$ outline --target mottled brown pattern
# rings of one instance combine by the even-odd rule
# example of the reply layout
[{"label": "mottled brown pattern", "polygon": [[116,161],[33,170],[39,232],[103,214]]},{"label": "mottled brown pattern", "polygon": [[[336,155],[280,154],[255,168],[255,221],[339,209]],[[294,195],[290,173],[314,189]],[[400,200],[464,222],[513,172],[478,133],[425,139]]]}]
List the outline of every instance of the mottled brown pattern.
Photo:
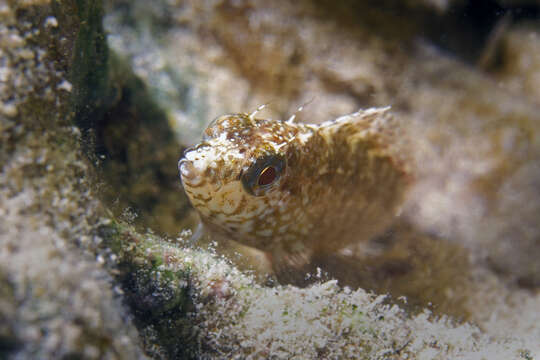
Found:
[{"label": "mottled brown pattern", "polygon": [[[400,156],[391,149],[396,138],[393,133],[395,126],[387,108],[363,110],[320,125],[311,125],[277,120],[257,119],[247,114],[226,115],[215,120],[205,131],[202,143],[187,151],[179,166],[185,191],[200,215],[203,223],[210,231],[272,254],[272,262],[302,262],[310,259],[312,255],[336,251],[355,241],[366,241],[381,232],[392,222],[401,203],[409,178]],[[256,183],[260,169],[254,167],[256,162],[265,164],[266,159],[283,165],[280,178],[257,196],[250,192],[249,184]]]}]

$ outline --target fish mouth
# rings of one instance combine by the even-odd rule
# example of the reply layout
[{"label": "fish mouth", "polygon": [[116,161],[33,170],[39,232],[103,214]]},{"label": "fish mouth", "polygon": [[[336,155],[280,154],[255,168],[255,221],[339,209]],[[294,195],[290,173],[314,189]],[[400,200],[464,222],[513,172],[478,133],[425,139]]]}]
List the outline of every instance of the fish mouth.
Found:
[{"label": "fish mouth", "polygon": [[199,185],[202,181],[202,177],[201,177],[199,172],[194,166],[192,161],[182,158],[178,163],[178,167],[180,174],[181,179],[183,184],[191,187]]}]

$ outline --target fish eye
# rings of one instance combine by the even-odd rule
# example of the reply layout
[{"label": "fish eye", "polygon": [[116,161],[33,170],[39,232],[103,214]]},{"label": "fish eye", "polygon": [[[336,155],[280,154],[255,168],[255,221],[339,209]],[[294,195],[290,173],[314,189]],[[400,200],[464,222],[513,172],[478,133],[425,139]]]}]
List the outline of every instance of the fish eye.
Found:
[{"label": "fish eye", "polygon": [[266,192],[277,184],[282,176],[286,166],[286,161],[282,156],[276,155],[267,155],[258,159],[251,165],[247,171],[242,174],[241,180],[245,190],[249,193],[256,196],[264,195]]},{"label": "fish eye", "polygon": [[278,175],[276,168],[272,166],[268,166],[261,172],[258,178],[257,184],[260,186],[267,186],[271,184],[277,179]]}]

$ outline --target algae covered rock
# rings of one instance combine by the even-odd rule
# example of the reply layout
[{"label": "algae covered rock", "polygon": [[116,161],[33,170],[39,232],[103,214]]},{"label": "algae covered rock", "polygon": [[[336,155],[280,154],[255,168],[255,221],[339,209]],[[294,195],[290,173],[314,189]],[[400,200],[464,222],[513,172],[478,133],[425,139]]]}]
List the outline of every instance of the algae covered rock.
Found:
[{"label": "algae covered rock", "polygon": [[[0,358],[65,358],[72,357],[94,359],[143,358],[136,332],[120,302],[111,277],[99,260],[105,253],[97,255],[99,241],[90,231],[100,220],[96,210],[99,205],[92,195],[87,175],[88,164],[81,155],[79,139],[80,131],[73,126],[70,110],[70,97],[73,86],[68,74],[74,49],[82,45],[74,36],[88,16],[100,17],[99,6],[84,13],[72,12],[78,5],[74,2],[33,1],[7,4],[1,1],[0,43],[2,79],[0,126],[0,261],[1,284],[0,298],[1,337]],[[84,2],[78,2],[79,6],[89,5]]]}]

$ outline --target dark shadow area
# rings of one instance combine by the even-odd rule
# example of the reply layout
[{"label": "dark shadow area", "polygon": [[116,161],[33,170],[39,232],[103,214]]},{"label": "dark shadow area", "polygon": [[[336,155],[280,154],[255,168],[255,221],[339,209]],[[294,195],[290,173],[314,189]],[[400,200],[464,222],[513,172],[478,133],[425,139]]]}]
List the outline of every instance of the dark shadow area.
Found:
[{"label": "dark shadow area", "polygon": [[377,33],[389,41],[398,41],[404,44],[417,39],[424,39],[454,57],[471,64],[477,64],[485,54],[486,50],[490,46],[499,25],[503,22],[516,23],[533,19],[537,19],[540,14],[540,4],[531,3],[526,4],[488,0],[473,0],[452,2],[449,8],[441,12],[436,11],[435,7],[421,2],[392,0],[376,1],[371,0],[358,2],[353,0],[332,1],[328,0],[316,0],[315,2],[321,11],[321,16],[330,17],[339,21],[339,26],[352,27],[359,23],[370,24],[380,32]]},{"label": "dark shadow area", "polygon": [[7,359],[12,355],[25,344],[20,340],[18,339],[15,333],[16,310],[15,307],[16,302],[13,285],[9,280],[4,272],[0,270],[0,298],[3,300],[0,304],[0,359]]},{"label": "dark shadow area", "polygon": [[[76,122],[82,130],[85,150],[90,160],[96,167],[100,196],[115,214],[130,222],[143,231],[149,228],[162,235],[173,237],[187,224],[183,222],[190,208],[181,186],[178,174],[177,163],[183,151],[183,147],[176,139],[165,114],[151,99],[142,81],[132,74],[127,64],[112,56],[108,62],[108,70],[101,73],[108,79],[99,82],[109,84],[101,90],[101,99],[88,99],[90,106],[81,109],[76,115]],[[86,86],[95,87],[94,81],[89,81]]]},{"label": "dark shadow area", "polygon": [[173,237],[185,226],[183,222],[190,207],[181,186],[177,168],[177,163],[183,151],[183,146],[178,143],[163,111],[151,101],[142,82],[132,76],[122,83],[115,106],[107,110],[102,119],[96,122],[94,132],[96,161],[105,184],[102,189],[102,195],[117,215],[121,215],[142,229],[149,228],[161,234]]},{"label": "dark shadow area", "polygon": [[[120,73],[123,77],[112,82],[117,85],[115,104],[106,110],[101,118],[94,119],[92,128],[88,129],[86,138],[89,156],[95,165],[100,196],[115,216],[131,223],[142,233],[150,230],[166,237],[174,237],[186,226],[184,221],[190,207],[181,186],[177,171],[177,162],[183,151],[182,146],[177,142],[162,110],[151,101],[142,82],[134,76],[124,77],[129,70],[116,62],[113,74]],[[129,256],[118,264],[118,280],[125,295],[124,301],[133,316],[134,323],[140,331],[145,350],[154,358],[188,359],[193,358],[193,329],[186,314],[191,305],[186,291],[173,282],[179,277],[174,273],[168,278],[159,277],[154,270],[159,264],[140,264]],[[104,239],[113,238],[117,235],[105,234]]]},{"label": "dark shadow area", "polygon": [[[177,163],[183,151],[183,147],[176,139],[163,110],[153,102],[144,85],[133,73],[130,66],[110,53],[106,45],[104,32],[100,24],[101,18],[91,16],[89,26],[83,25],[79,35],[77,53],[74,59],[72,80],[73,84],[72,99],[74,122],[81,129],[83,150],[94,168],[92,181],[98,194],[106,207],[114,213],[114,218],[126,220],[144,234],[148,229],[167,237],[175,237],[186,225],[185,220],[190,208],[178,176]],[[172,273],[164,277],[162,272],[157,274],[155,268],[160,264],[150,263],[140,264],[133,254],[124,254],[119,246],[119,238],[126,242],[138,242],[136,238],[127,238],[113,226],[104,226],[97,232],[104,241],[103,246],[117,251],[122,260],[116,265],[113,274],[124,292],[123,300],[133,317],[133,321],[140,332],[145,351],[154,358],[188,359],[193,357],[194,335],[187,314],[191,306],[187,288],[181,288],[174,282],[180,275]],[[4,346],[0,335],[0,347],[16,344],[8,341]],[[91,13],[101,15],[101,9],[92,9]]]}]

